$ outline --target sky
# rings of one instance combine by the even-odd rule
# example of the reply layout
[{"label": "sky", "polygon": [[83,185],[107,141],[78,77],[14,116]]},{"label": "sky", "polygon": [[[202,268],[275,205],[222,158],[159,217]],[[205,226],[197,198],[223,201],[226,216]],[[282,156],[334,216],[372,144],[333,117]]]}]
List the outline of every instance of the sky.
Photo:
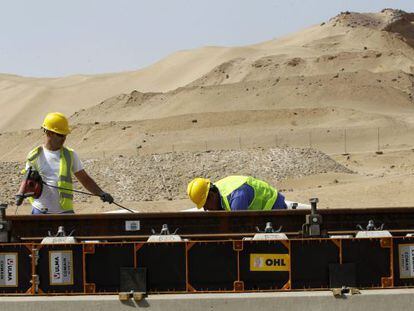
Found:
[{"label": "sky", "polygon": [[312,0],[145,0],[35,0],[0,0],[0,73],[4,73],[36,77],[57,77],[78,74],[93,74],[136,70],[147,66],[177,51],[197,48],[205,46],[242,46],[273,39],[325,21],[343,11],[376,12],[389,7],[401,9],[410,12],[414,12],[414,0],[408,0]]}]

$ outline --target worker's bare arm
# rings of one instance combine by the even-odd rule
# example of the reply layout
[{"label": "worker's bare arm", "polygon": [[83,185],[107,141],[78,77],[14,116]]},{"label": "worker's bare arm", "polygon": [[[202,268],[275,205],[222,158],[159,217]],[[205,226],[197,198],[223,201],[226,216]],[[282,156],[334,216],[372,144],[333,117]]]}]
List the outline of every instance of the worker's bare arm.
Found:
[{"label": "worker's bare arm", "polygon": [[96,195],[100,195],[104,192],[103,191],[96,183],[87,173],[84,169],[74,173],[74,174],[79,181],[87,190]]}]

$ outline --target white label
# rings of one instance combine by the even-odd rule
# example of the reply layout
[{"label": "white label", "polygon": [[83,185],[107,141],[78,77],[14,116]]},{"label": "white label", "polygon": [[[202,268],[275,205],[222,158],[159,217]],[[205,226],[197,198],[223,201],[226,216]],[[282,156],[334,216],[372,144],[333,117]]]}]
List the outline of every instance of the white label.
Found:
[{"label": "white label", "polygon": [[412,244],[401,244],[403,245],[399,245],[399,257],[400,277],[401,279],[410,278],[414,278],[414,245]]},{"label": "white label", "polygon": [[147,242],[155,242],[153,243],[160,242],[181,242],[184,240],[178,235],[152,235],[148,238]]},{"label": "white label", "polygon": [[378,238],[385,237],[383,238],[392,237],[391,233],[390,232],[386,230],[381,230],[383,231],[358,231],[355,237],[358,238]]},{"label": "white label", "polygon": [[288,239],[285,233],[258,233],[254,235],[253,240],[286,240]]},{"label": "white label", "polygon": [[140,221],[136,220],[137,221],[133,220],[135,221],[125,221],[125,230],[128,231],[139,231],[140,229]]},{"label": "white label", "polygon": [[73,237],[70,236],[66,237],[45,237],[41,242],[41,244],[67,244],[76,243],[76,239]]},{"label": "white label", "polygon": [[50,285],[73,285],[73,256],[72,251],[49,251],[49,258],[50,260],[49,265],[50,281]]},{"label": "white label", "polygon": [[18,255],[17,253],[0,253],[0,287],[17,287],[18,283],[17,271],[18,259],[17,261]]}]

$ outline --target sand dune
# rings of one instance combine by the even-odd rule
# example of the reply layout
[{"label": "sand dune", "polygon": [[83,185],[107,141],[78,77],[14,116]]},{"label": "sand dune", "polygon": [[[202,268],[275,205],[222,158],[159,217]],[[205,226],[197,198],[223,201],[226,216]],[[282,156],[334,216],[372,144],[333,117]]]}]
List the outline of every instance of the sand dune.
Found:
[{"label": "sand dune", "polygon": [[[372,73],[403,72],[407,74],[414,74],[414,51],[412,47],[413,15],[393,10],[385,10],[381,13],[353,14],[343,13],[327,22],[279,39],[244,47],[207,47],[194,50],[178,52],[142,70],[93,76],[81,75],[48,79],[21,77],[10,75],[0,75],[0,107],[3,112],[0,121],[0,130],[8,131],[38,127],[44,114],[51,110],[58,110],[70,115],[74,112],[94,106],[110,97],[123,93],[129,94],[134,90],[141,92],[168,92],[187,85],[216,85],[231,84],[248,81],[287,77],[316,76],[346,72],[368,71]],[[176,110],[178,106],[185,106],[187,111],[199,112],[199,105],[191,106],[193,101],[190,94],[184,101],[165,109]],[[283,99],[287,105],[298,99],[293,97]],[[305,93],[312,93],[314,89],[310,88]],[[343,94],[338,92],[337,97],[341,99]],[[141,115],[136,115],[136,119],[142,119]]]},{"label": "sand dune", "polygon": [[[250,136],[269,136],[276,132],[292,136],[291,131],[299,132],[317,128],[329,131],[345,128],[395,128],[396,142],[401,138],[399,133],[412,128],[414,100],[414,49],[410,44],[411,34],[414,30],[413,14],[388,9],[378,13],[342,13],[326,22],[281,38],[245,47],[210,47],[178,52],[143,70],[94,76],[80,75],[60,78],[42,79],[3,75],[0,78],[0,105],[4,112],[0,120],[0,127],[7,131],[30,128],[38,128],[45,113],[51,110],[59,110],[72,115],[71,124],[83,124],[76,128],[72,136],[77,148],[91,152],[144,149],[148,152],[171,148],[171,139],[195,146],[200,141],[198,134],[205,141],[221,139],[230,141],[241,135],[248,141]],[[35,142],[25,132],[0,135],[3,160],[11,156],[9,144],[17,135],[26,147],[16,157],[20,159]],[[127,126],[139,132],[122,144],[112,131]],[[89,150],[89,140],[103,141]],[[259,129],[262,124],[269,124],[265,129]],[[216,133],[206,137],[205,131]],[[397,146],[407,141],[403,139]],[[118,122],[131,122],[126,125]]]}]

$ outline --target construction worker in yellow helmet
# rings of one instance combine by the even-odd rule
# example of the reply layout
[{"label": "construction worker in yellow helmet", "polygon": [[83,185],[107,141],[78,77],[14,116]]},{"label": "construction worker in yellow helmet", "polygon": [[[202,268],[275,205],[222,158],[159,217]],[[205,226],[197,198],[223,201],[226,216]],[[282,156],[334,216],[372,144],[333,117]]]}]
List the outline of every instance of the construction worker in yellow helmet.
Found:
[{"label": "construction worker in yellow helmet", "polygon": [[85,188],[92,193],[99,196],[103,202],[113,203],[113,197],[108,193],[104,192],[90,176],[86,172],[77,154],[74,150],[64,146],[66,137],[70,132],[68,120],[62,113],[56,112],[46,114],[42,126],[45,136],[44,144],[37,147],[30,151],[27,157],[26,166],[27,170],[30,166],[39,173],[46,185],[38,199],[30,199],[32,206],[32,214],[49,214],[74,213],[73,206],[73,187],[72,176],[74,175]]},{"label": "construction worker in yellow helmet", "polygon": [[195,178],[188,184],[187,193],[192,202],[200,209],[204,207],[205,210],[219,210],[232,211],[255,210],[261,210],[263,211],[277,209],[286,209],[285,197],[273,187],[266,182],[250,176],[228,176],[214,183],[205,178]]}]

